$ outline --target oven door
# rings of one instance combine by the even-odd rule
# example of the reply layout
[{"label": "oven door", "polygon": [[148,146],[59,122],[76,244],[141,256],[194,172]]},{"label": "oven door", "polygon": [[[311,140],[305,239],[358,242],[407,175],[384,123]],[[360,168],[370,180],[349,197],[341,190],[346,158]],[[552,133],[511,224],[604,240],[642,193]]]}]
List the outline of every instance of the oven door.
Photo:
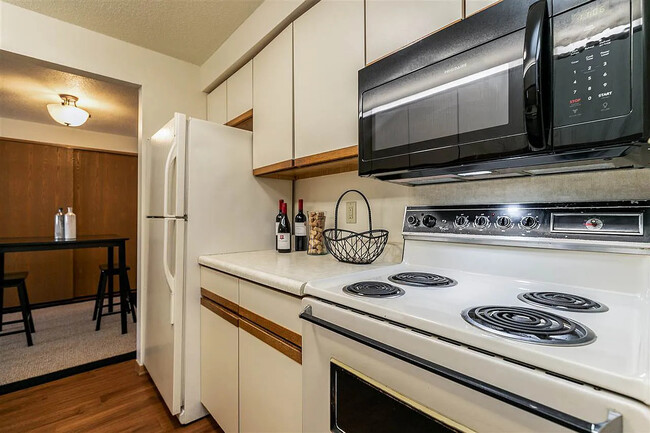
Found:
[{"label": "oven door", "polygon": [[[522,29],[364,92],[360,96],[360,111],[359,115],[361,172],[370,166],[370,174],[381,174],[421,168],[443,168],[482,160],[515,156],[547,148],[545,139],[535,143],[534,148],[530,146],[526,125],[524,89],[524,64],[523,53],[526,36],[536,36]],[[533,66],[529,75],[536,70]]]},{"label": "oven door", "polygon": [[458,343],[417,332],[311,298],[304,298],[303,306],[303,431],[360,433],[473,431],[480,432],[560,432],[565,431],[600,432],[630,432],[645,432],[650,424],[650,409],[635,400],[550,375],[545,372],[466,347]]}]

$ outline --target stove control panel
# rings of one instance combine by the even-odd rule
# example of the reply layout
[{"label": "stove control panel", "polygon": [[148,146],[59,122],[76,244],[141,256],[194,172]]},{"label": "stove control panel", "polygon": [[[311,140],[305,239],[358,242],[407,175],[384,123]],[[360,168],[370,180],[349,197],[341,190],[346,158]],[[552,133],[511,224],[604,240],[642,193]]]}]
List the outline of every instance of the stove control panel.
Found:
[{"label": "stove control panel", "polygon": [[407,207],[404,218],[403,235],[408,236],[419,235],[432,238],[438,237],[463,239],[472,238],[548,238],[578,240],[590,240],[641,243],[650,243],[650,201],[626,201],[624,202],[591,203],[486,205],[441,207],[433,206],[415,206]]}]

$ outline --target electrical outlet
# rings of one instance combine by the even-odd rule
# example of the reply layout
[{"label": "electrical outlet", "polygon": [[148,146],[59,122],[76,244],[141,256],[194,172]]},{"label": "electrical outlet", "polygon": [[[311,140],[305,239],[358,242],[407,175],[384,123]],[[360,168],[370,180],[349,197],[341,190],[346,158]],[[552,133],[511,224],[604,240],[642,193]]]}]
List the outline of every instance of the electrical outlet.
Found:
[{"label": "electrical outlet", "polygon": [[346,223],[351,224],[356,224],[357,222],[357,202],[355,201],[348,201],[350,202],[346,202]]}]

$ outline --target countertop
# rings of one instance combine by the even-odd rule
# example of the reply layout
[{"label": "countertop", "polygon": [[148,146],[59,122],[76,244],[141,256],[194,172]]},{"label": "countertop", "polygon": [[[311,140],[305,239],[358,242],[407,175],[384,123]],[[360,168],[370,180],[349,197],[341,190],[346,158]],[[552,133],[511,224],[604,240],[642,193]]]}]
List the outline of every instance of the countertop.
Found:
[{"label": "countertop", "polygon": [[392,264],[396,261],[379,260],[369,265],[358,265],[341,263],[329,254],[322,256],[310,256],[304,252],[278,253],[274,250],[259,251],[199,256],[199,264],[220,271],[248,280],[275,288],[297,296],[302,296],[304,287],[308,281],[359,272],[373,268]]}]

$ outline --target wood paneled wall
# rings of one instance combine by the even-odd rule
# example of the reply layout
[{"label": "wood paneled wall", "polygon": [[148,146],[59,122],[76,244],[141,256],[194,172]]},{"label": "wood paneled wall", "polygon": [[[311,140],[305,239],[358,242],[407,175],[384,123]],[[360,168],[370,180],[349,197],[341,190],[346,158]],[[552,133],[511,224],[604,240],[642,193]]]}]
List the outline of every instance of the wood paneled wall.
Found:
[{"label": "wood paneled wall", "polygon": [[[53,236],[53,220],[57,207],[73,206],[77,218],[77,234],[117,234],[127,236],[131,239],[127,244],[127,261],[132,269],[129,275],[131,286],[135,288],[137,216],[137,156],[121,155],[0,139],[0,237],[11,236]],[[105,250],[72,250],[6,254],[6,271],[28,270],[29,274],[27,282],[31,302],[36,303],[62,300],[95,293],[98,277],[98,264],[107,262]],[[5,306],[17,305],[14,290],[6,290]]]},{"label": "wood paneled wall", "polygon": [[[127,264],[131,267],[129,278],[132,288],[135,288],[137,249],[137,186],[138,172],[137,157],[83,150],[75,150],[73,155],[74,163],[74,211],[77,216],[77,231],[78,235],[103,234],[117,234],[129,237],[127,244]],[[98,278],[98,264],[107,262],[106,249],[81,249],[74,251],[73,267],[74,271],[74,297],[96,294]],[[115,250],[114,258],[117,265],[117,250]]]}]

